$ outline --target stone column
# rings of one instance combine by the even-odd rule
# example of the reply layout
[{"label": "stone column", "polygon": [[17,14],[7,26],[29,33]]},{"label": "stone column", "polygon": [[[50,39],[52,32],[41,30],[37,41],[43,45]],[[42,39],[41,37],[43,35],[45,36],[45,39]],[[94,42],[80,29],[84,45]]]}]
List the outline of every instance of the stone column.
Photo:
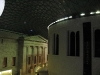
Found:
[{"label": "stone column", "polygon": [[37,46],[34,46],[34,48],[33,55],[36,56],[36,63],[33,63],[37,65]]},{"label": "stone column", "polygon": [[43,57],[44,57],[43,61],[45,64],[45,59],[46,61],[45,56],[46,51],[44,46],[43,49]]},{"label": "stone column", "polygon": [[28,73],[28,47],[26,47],[26,73]]},{"label": "stone column", "polygon": [[41,49],[42,49],[42,65],[44,62],[44,52],[43,48],[44,50],[43,45]]},{"label": "stone column", "polygon": [[46,46],[44,50],[45,50],[45,62],[47,62],[47,60],[48,50]]},{"label": "stone column", "polygon": [[32,46],[32,69],[34,69],[34,46]]},{"label": "stone column", "polygon": [[22,69],[20,69],[20,75],[24,75],[22,73]]},{"label": "stone column", "polygon": [[39,65],[39,46],[37,46],[37,65]]},{"label": "stone column", "polygon": [[23,60],[22,58],[23,62],[23,65],[22,70],[24,75],[26,72],[26,47],[24,45],[23,52]]}]

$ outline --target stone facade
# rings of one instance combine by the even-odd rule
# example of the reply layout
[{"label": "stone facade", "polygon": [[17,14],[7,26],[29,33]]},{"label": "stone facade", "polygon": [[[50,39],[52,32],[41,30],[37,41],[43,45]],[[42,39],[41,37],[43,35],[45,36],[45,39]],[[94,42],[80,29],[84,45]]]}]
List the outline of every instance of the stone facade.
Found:
[{"label": "stone facade", "polygon": [[[37,66],[41,66],[47,62],[47,55],[48,53],[47,48],[48,50],[47,45],[48,41],[42,37],[38,35],[39,36],[35,36],[25,37],[26,38],[20,37],[19,40],[19,46],[20,44],[19,48],[19,58],[18,58],[20,62],[23,62],[19,64],[19,70],[21,68],[23,72],[23,74],[30,73],[31,73],[31,70],[32,68],[35,73],[35,69]],[[21,50],[20,49],[23,49],[23,51]]]},{"label": "stone facade", "polygon": [[[1,29],[0,34],[0,74],[2,75],[6,75],[2,73],[7,70],[11,70],[12,75],[19,75],[20,73],[20,68],[22,71],[23,75],[27,73],[30,73],[31,68],[32,69],[34,70],[34,67],[40,64],[46,63],[47,61],[47,45],[48,41],[44,38],[38,35],[39,36],[28,36],[21,34],[13,32],[3,30],[3,32]],[[34,62],[34,56],[36,56],[36,64],[32,63]],[[41,61],[39,64],[39,53],[41,56]],[[44,55],[43,53],[44,51]]]},{"label": "stone facade", "polygon": [[100,75],[100,15],[94,15],[96,16],[91,16],[78,18],[74,19],[74,18],[72,19],[61,21],[50,26],[49,27],[48,33],[49,39],[49,51],[48,58],[49,56],[48,65],[48,71],[49,75]]}]

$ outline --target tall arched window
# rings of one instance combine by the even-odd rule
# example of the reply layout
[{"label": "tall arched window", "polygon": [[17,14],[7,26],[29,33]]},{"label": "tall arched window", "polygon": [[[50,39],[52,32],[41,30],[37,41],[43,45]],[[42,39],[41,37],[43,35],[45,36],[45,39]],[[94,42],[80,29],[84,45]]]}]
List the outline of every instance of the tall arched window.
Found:
[{"label": "tall arched window", "polygon": [[98,30],[95,30],[95,57],[100,57],[100,29],[96,29]]},{"label": "tall arched window", "polygon": [[56,55],[60,54],[59,53],[59,35],[57,33],[56,38]]},{"label": "tall arched window", "polygon": [[[69,42],[69,47],[67,52],[69,53],[67,53],[69,57],[70,56],[79,56],[80,50],[80,40],[79,31],[76,32],[76,33],[72,31],[71,33],[70,31],[70,36],[68,40],[69,40],[68,44]],[[69,37],[69,34],[68,35]]]},{"label": "tall arched window", "polygon": [[70,37],[70,56],[75,56],[75,33],[73,32],[71,32]]},{"label": "tall arched window", "polygon": [[59,53],[59,35],[58,34],[54,34],[53,37],[53,53],[54,55],[58,55]]}]

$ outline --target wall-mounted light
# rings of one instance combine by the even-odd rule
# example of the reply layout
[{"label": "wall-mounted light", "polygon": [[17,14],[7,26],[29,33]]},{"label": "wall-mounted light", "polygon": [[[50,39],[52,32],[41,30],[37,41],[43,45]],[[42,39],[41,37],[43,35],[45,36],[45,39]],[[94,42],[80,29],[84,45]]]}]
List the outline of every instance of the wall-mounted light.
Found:
[{"label": "wall-mounted light", "polygon": [[66,19],[68,19],[68,17],[63,18]]},{"label": "wall-mounted light", "polygon": [[72,16],[69,16],[69,18],[72,18]]},{"label": "wall-mounted light", "polygon": [[[53,22],[50,24],[49,25],[47,28],[48,30],[50,26],[57,22],[63,21],[64,20],[71,19],[73,17],[71,16],[63,18],[57,20],[54,22]],[[90,14],[100,14],[100,11],[95,11],[97,12],[90,12]],[[80,16],[85,16],[85,13],[81,13]]]},{"label": "wall-mounted light", "polygon": [[65,18],[62,18],[58,20],[55,22],[59,22],[65,20]]},{"label": "wall-mounted light", "polygon": [[100,11],[96,11],[96,14],[100,14]]},{"label": "wall-mounted light", "polygon": [[90,14],[95,14],[95,12],[90,12]]},{"label": "wall-mounted light", "polygon": [[84,16],[85,14],[86,13],[81,13],[80,16]]},{"label": "wall-mounted light", "polygon": [[0,17],[2,15],[5,5],[5,0],[0,0]]}]

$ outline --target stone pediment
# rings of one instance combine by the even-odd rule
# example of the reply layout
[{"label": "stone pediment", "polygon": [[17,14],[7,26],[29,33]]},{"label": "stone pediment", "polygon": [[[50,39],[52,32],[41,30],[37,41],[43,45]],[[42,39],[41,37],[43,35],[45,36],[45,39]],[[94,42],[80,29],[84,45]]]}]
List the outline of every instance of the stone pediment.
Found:
[{"label": "stone pediment", "polygon": [[43,42],[48,42],[48,40],[43,37],[39,35],[34,35],[36,36],[29,36],[24,38],[24,40],[28,41],[32,41]]}]

